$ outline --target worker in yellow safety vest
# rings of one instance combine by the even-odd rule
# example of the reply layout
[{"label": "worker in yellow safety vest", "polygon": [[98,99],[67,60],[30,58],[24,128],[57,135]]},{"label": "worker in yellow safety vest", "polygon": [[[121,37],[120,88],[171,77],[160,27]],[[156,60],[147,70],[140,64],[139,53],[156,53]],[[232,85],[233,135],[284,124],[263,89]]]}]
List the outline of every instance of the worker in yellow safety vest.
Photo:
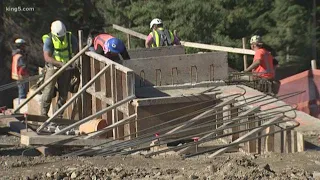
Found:
[{"label": "worker in yellow safety vest", "polygon": [[26,41],[23,39],[19,38],[15,40],[15,44],[16,50],[15,48],[12,52],[12,62],[11,75],[12,79],[17,81],[18,83],[18,93],[19,103],[21,98],[22,99],[26,98],[28,91],[29,88],[27,87],[29,86],[28,82],[22,83],[24,82],[19,82],[22,80],[28,77],[29,75],[29,73],[27,67],[28,63],[26,49]]},{"label": "worker in yellow safety vest", "polygon": [[[43,52],[44,58],[46,65],[45,77],[44,81],[45,81],[54,75],[56,71],[69,61],[78,50],[78,42],[75,36],[70,32],[66,31],[66,26],[60,21],[58,20],[51,23],[51,33],[46,34],[42,36],[43,46]],[[71,72],[70,70],[66,70],[55,79],[48,84],[43,90],[42,94],[41,107],[41,115],[47,116],[48,111],[49,111],[52,99],[55,95],[54,91],[56,83],[58,84],[58,92],[59,96],[57,104],[58,109],[66,102],[69,89],[70,89]],[[60,118],[63,116],[63,112],[57,117]]]},{"label": "worker in yellow safety vest", "polygon": [[170,46],[175,45],[179,45],[181,44],[180,41],[177,36],[173,34],[170,30],[166,29],[163,27],[163,23],[161,19],[156,18],[152,20],[150,24],[150,29],[152,29],[152,32],[149,33],[145,42],[145,46],[146,48],[153,47]]}]

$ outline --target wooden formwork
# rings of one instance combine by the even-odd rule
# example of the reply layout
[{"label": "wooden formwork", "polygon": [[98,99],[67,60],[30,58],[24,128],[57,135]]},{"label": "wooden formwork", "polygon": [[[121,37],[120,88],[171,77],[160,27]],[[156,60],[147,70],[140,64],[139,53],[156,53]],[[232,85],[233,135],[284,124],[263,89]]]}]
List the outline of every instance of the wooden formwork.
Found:
[{"label": "wooden formwork", "polygon": [[[127,97],[134,95],[134,75],[133,71],[111,60],[93,52],[86,52],[83,57],[83,62],[87,62],[86,66],[82,67],[84,72],[82,75],[84,85],[88,79],[87,77],[90,71],[89,77],[91,78],[101,71],[100,70],[106,66],[111,65],[106,71],[100,78],[100,80],[95,81],[94,85],[85,92],[88,93],[84,96],[83,113],[87,116],[95,113],[122,100]],[[107,120],[108,126],[135,113],[134,109],[130,103],[127,103],[120,106],[111,112],[108,112],[100,117]],[[129,123],[131,124],[120,125],[117,129],[113,131],[113,137],[115,138],[122,137],[126,135],[131,134],[135,131],[135,123]]]}]

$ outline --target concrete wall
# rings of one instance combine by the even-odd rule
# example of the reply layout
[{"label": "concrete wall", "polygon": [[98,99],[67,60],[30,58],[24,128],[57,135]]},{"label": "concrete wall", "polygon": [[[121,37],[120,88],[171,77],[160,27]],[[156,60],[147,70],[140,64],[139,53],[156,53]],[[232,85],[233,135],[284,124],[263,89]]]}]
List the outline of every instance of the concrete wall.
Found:
[{"label": "concrete wall", "polygon": [[143,58],[154,57],[165,56],[174,55],[178,55],[185,54],[185,50],[184,46],[168,46],[168,47],[150,48],[146,48],[132,49],[128,50],[128,52],[130,56],[131,59]]},{"label": "concrete wall", "polygon": [[136,74],[136,87],[147,86],[155,86],[172,85],[201,82],[207,81],[220,80],[224,80],[228,78],[228,68],[227,53],[223,52],[211,52],[213,53],[191,54],[180,55],[166,56],[145,58],[137,59],[133,59],[129,61],[124,61],[123,65],[133,70]]}]

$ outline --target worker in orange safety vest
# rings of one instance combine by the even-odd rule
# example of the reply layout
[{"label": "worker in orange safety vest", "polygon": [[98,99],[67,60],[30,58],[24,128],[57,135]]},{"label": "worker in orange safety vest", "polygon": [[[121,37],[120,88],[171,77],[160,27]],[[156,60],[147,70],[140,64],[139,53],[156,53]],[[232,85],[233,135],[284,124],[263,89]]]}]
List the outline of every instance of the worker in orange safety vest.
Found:
[{"label": "worker in orange safety vest", "polygon": [[16,50],[15,48],[12,52],[12,64],[11,75],[12,79],[18,81],[18,95],[19,100],[22,99],[26,98],[29,89],[28,85],[29,86],[28,82],[26,83],[19,82],[20,81],[30,76],[29,75],[27,68],[27,62],[26,45],[26,41],[20,38],[19,38],[15,40],[15,44]]}]

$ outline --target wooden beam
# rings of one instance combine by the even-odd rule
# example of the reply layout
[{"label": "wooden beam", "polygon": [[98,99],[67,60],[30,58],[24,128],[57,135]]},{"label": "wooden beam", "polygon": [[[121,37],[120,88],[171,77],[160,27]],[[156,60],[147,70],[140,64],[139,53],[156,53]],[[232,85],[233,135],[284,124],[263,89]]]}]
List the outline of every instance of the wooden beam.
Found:
[{"label": "wooden beam", "polygon": [[79,137],[76,137],[72,139],[69,139],[74,136],[60,135],[51,136],[43,135],[35,135],[31,133],[25,133],[21,135],[21,144],[29,146],[39,145],[54,146],[93,146],[111,141],[112,140],[104,139],[83,139]]},{"label": "wooden beam", "polygon": [[126,73],[131,72],[132,72],[134,71],[124,66],[109,59],[101,55],[94,52],[86,51],[88,52],[85,52],[86,55],[92,58],[94,58],[94,59],[104,63],[108,65],[112,65],[111,64],[115,65],[115,68],[121,71]]},{"label": "wooden beam", "polygon": [[[236,48],[220,46],[212,45],[197,43],[181,41],[181,44],[187,47],[191,47],[195,48],[211,50],[217,51],[221,51],[235,53],[241,54],[254,55],[254,51],[246,49]],[[126,33],[144,40],[148,37],[147,36],[143,34],[136,32],[127,28],[126,28],[113,24],[113,28],[125,33]]]},{"label": "wooden beam", "polygon": [[141,39],[146,40],[147,36],[143,34],[136,32],[127,28],[122,27],[115,24],[113,24],[113,28],[122,32],[132,35],[132,36],[137,37]]},{"label": "wooden beam", "polygon": [[[257,148],[257,144],[256,140],[252,140],[248,142],[248,152],[251,153],[256,153]],[[256,126],[256,122],[251,122],[249,121],[253,121],[257,118],[253,116],[249,116],[248,119],[248,128],[255,128]]]},{"label": "wooden beam", "polygon": [[255,135],[259,132],[265,130],[263,129],[267,128],[266,126],[270,124],[283,118],[284,117],[281,116],[273,118],[266,122],[261,125],[263,126],[252,130],[246,134],[240,137],[236,140],[235,141],[230,143],[229,146],[224,148],[220,149],[209,156],[209,158],[212,158],[225,152],[232,147],[237,145],[238,142],[243,141]]},{"label": "wooden beam", "polygon": [[[101,92],[95,92],[93,88],[91,87],[87,89],[86,92],[87,92],[96,98],[100,99],[103,102],[109,105],[110,105],[114,104],[112,102],[112,98],[106,97],[103,95],[106,93],[99,91]],[[119,106],[117,109],[122,112],[125,113],[129,112],[128,111],[128,109],[126,104],[122,104],[124,105]]]},{"label": "wooden beam", "polygon": [[[83,87],[89,82],[91,78],[89,77],[91,76],[90,71],[90,60],[88,56],[84,55],[80,57],[82,58],[81,62],[81,87]],[[92,96],[86,92],[82,94],[82,117],[86,117],[92,114]]]},{"label": "wooden beam", "polygon": [[[49,117],[38,115],[36,115],[28,114],[28,121],[37,122],[45,122],[48,118]],[[72,124],[76,122],[75,120],[66,119],[62,119],[56,118],[58,119],[54,119],[50,122],[53,122],[59,124]],[[21,121],[24,121],[24,117],[23,116],[21,117],[17,117],[15,118]]]},{"label": "wooden beam", "polygon": [[275,127],[273,126],[271,126],[266,129],[266,134],[270,134],[270,135],[266,136],[266,145],[265,143],[266,148],[265,148],[267,152],[274,152],[275,149],[274,144],[274,134],[271,134],[269,133],[273,133],[275,131]]},{"label": "wooden beam", "polygon": [[254,51],[252,50],[243,49],[239,48],[226,47],[222,46],[211,45],[198,43],[188,42],[181,41],[181,44],[187,47],[191,47],[195,48],[211,50],[216,51],[221,51],[225,52],[241,54],[254,55]]}]

